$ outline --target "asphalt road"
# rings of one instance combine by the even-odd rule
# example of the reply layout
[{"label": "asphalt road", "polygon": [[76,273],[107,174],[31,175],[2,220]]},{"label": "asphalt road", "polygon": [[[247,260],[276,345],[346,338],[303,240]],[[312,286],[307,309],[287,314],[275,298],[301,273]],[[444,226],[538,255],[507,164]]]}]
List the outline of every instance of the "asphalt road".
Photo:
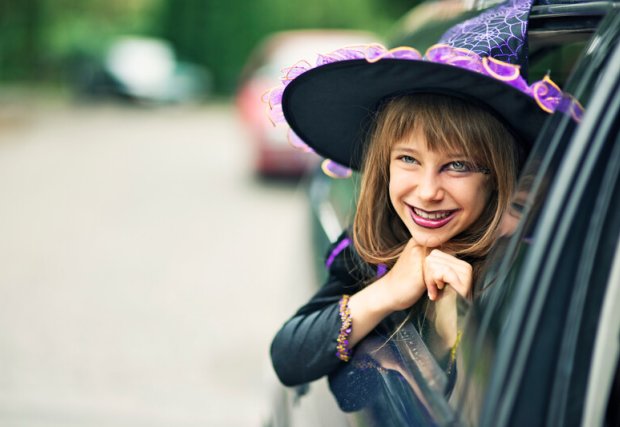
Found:
[{"label": "asphalt road", "polygon": [[195,107],[147,109],[109,106],[67,106],[53,102],[0,106],[0,375],[0,426],[259,426],[266,415],[276,382],[268,361],[268,344],[276,328],[310,292],[312,281],[306,198],[300,186],[257,183],[250,170],[251,159],[246,137],[229,105]]}]

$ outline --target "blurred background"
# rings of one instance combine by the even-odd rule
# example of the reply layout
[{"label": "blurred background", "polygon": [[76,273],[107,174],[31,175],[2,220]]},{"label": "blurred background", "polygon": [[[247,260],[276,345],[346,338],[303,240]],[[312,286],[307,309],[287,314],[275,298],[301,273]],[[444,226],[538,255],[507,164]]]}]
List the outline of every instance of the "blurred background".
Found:
[{"label": "blurred background", "polygon": [[268,345],[276,329],[316,288],[307,188],[317,159],[295,153],[269,124],[259,97],[276,83],[280,68],[342,45],[389,38],[407,11],[416,5],[414,0],[250,0],[0,0],[0,426],[259,426],[268,418],[277,383],[269,365]]}]

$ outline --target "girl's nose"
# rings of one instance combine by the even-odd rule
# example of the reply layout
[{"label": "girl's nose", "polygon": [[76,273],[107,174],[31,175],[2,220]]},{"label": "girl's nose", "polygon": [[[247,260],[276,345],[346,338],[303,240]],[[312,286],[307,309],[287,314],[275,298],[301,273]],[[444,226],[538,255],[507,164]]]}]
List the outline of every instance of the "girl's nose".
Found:
[{"label": "girl's nose", "polygon": [[444,193],[440,176],[432,171],[428,171],[420,174],[417,190],[418,196],[421,200],[426,201],[433,201],[442,200]]}]

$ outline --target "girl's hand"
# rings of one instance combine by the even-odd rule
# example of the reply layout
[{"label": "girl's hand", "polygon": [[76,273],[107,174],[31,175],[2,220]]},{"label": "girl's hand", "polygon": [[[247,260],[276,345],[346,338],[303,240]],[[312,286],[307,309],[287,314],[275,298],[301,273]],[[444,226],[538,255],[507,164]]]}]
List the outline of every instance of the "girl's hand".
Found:
[{"label": "girl's hand", "polygon": [[383,285],[385,290],[389,296],[389,305],[393,311],[404,310],[414,305],[422,296],[426,290],[426,286],[423,275],[423,266],[425,255],[425,250],[416,243],[414,239],[410,239],[394,266],[390,270],[384,277],[385,284]]},{"label": "girl's hand", "polygon": [[440,296],[440,292],[447,285],[454,289],[458,294],[467,299],[471,296],[473,268],[470,264],[453,256],[434,248],[424,260],[423,270],[424,276],[424,280],[428,293],[429,299],[435,300]]}]

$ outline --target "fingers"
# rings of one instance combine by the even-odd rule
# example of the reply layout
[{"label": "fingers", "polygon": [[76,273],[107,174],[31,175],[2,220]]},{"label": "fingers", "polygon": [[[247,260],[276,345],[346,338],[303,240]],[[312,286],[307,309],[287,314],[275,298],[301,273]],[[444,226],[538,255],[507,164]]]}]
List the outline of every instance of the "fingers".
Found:
[{"label": "fingers", "polygon": [[383,279],[391,296],[390,305],[397,309],[403,309],[411,306],[426,292],[430,300],[435,301],[441,297],[446,286],[450,286],[461,296],[468,299],[471,293],[473,270],[470,264],[436,248],[426,255],[426,249],[420,246],[414,239],[410,239],[394,266]]},{"label": "fingers", "polygon": [[427,288],[429,299],[434,300],[440,297],[441,292],[447,284],[451,287],[464,298],[469,298],[471,290],[473,271],[470,264],[455,257],[439,250],[435,249],[425,258],[423,266],[424,280]]},{"label": "fingers", "polygon": [[391,295],[390,304],[395,309],[405,309],[416,303],[424,294],[426,287],[423,278],[423,265],[425,254],[424,250],[411,239],[403,250],[395,264],[388,273],[384,276],[383,280]]}]

